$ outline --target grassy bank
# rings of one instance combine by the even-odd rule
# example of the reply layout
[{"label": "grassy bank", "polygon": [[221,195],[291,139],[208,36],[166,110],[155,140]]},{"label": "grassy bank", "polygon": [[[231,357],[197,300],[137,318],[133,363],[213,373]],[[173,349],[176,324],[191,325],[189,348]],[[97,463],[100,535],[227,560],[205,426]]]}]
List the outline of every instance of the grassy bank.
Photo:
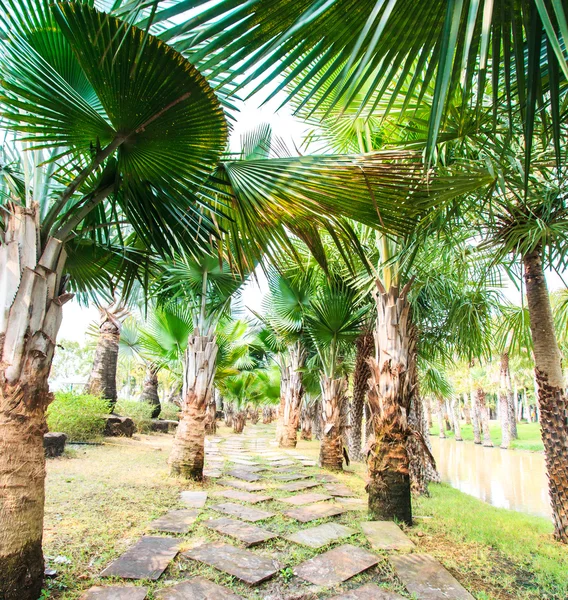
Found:
[{"label": "grassy bank", "polygon": [[[510,449],[515,449],[541,452],[544,450],[541,436],[540,423],[519,423],[517,426],[519,439],[511,441]],[[502,438],[500,425],[494,421],[490,421],[490,434],[494,445],[499,446]],[[474,439],[472,426],[461,423],[461,433],[464,440],[471,441]],[[431,435],[439,435],[439,426],[435,424],[430,430]],[[453,437],[454,433],[451,431],[446,431],[446,437]]]},{"label": "grassy bank", "polygon": [[[44,597],[55,600],[77,600],[86,588],[102,583],[98,575],[105,566],[146,533],[148,523],[171,508],[178,508],[178,491],[200,487],[169,478],[166,463],[173,436],[161,435],[142,435],[132,440],[108,440],[105,446],[76,446],[65,457],[48,461],[45,551],[49,564],[59,570],[59,576],[48,584]],[[415,514],[420,517],[408,532],[417,545],[417,551],[433,553],[479,600],[564,600],[568,595],[568,549],[554,542],[551,537],[552,525],[546,520],[494,508],[444,485],[433,486],[431,497],[415,502]],[[158,583],[145,582],[152,592],[169,582],[182,580],[198,573],[232,589],[244,598],[259,600],[314,600],[334,597],[338,590],[314,591],[293,575],[291,568],[315,554],[312,550],[298,546],[279,538],[254,550],[278,559],[287,568],[271,580],[251,589],[235,579],[178,557]],[[385,556],[378,566],[348,582],[348,588],[372,581],[406,596]],[[203,521],[220,515],[207,507],[188,535],[181,536],[183,550],[203,541],[221,541],[223,537],[203,526]],[[278,513],[276,517],[260,525],[284,535],[305,527],[280,515],[286,506],[276,500],[283,493],[274,490],[275,499],[261,507]],[[338,477],[364,497],[364,466],[356,463],[351,471]],[[357,522],[368,518],[366,514],[353,511],[332,520],[357,528]],[[316,456],[320,445],[316,442],[299,442],[298,454]],[[368,548],[364,537],[359,533],[348,542]],[[210,491],[222,488],[211,481],[204,485]],[[273,429],[263,435],[273,436]],[[222,435],[230,433],[223,427]],[[312,488],[318,493],[324,488]]]}]

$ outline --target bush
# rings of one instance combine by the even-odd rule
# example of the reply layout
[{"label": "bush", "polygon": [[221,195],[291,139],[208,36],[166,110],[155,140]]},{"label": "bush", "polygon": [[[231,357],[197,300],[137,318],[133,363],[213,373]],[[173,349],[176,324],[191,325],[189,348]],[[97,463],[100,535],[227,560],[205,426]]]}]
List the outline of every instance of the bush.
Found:
[{"label": "bush", "polygon": [[154,407],[148,403],[130,400],[119,400],[114,410],[116,414],[129,417],[134,421],[138,433],[146,433],[150,431],[151,417]]},{"label": "bush", "polygon": [[160,419],[169,420],[179,420],[179,416],[180,410],[179,406],[172,402],[164,402],[161,406],[161,412],[159,416]]},{"label": "bush", "polygon": [[108,412],[108,401],[91,395],[77,394],[70,392],[59,392],[55,394],[55,399],[48,408],[47,419],[49,430],[53,432],[62,432],[67,435],[69,441],[95,441],[102,438],[106,420],[101,416]]}]

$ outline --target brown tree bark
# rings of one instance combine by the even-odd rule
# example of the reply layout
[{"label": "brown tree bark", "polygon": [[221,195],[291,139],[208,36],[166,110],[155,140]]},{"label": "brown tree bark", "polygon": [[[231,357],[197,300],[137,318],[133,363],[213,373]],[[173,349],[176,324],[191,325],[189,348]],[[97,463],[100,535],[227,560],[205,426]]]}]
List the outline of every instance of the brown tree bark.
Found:
[{"label": "brown tree bark", "polygon": [[300,369],[304,366],[305,352],[300,342],[297,342],[288,348],[289,361],[287,368],[288,372],[287,375],[286,394],[284,400],[281,437],[280,435],[279,446],[285,448],[294,448],[297,444],[297,433],[300,417],[300,410],[304,393],[304,389],[302,383],[302,377]]},{"label": "brown tree bark", "polygon": [[161,405],[158,392],[158,371],[154,365],[147,365],[142,393],[140,397],[140,402],[146,402],[154,407],[150,418],[158,418],[161,411]]},{"label": "brown tree bark", "polygon": [[511,407],[513,404],[513,394],[510,375],[509,364],[509,354],[506,352],[500,356],[500,375],[499,398],[500,417],[502,434],[501,447],[505,449],[509,448],[511,439]]},{"label": "brown tree bark", "polygon": [[286,403],[286,399],[288,395],[288,384],[289,372],[288,357],[284,355],[281,355],[279,364],[280,368],[280,401],[277,415],[276,438],[277,443],[280,445],[284,434],[284,418]]},{"label": "brown tree bark", "polygon": [[205,431],[205,435],[215,435],[217,430],[217,425],[216,418],[217,408],[215,399],[213,394],[209,399],[206,406],[206,412],[204,426]]},{"label": "brown tree bark", "polygon": [[203,480],[205,426],[206,406],[212,395],[215,372],[215,364],[218,348],[215,334],[202,335],[196,330],[189,337],[184,360],[184,378],[180,419],[169,460],[172,475],[195,480]]},{"label": "brown tree bark", "polygon": [[349,454],[351,460],[356,461],[360,461],[364,460],[362,432],[364,408],[368,391],[370,372],[368,360],[372,355],[374,350],[374,340],[372,332],[363,332],[356,341],[356,346],[357,350],[355,367],[353,375],[353,393],[351,405],[350,420],[350,427],[348,436]]},{"label": "brown tree bark", "polygon": [[246,424],[246,414],[247,414],[245,410],[240,410],[234,413],[233,420],[233,431],[235,434],[239,434],[243,433],[244,428]]},{"label": "brown tree bark", "polygon": [[269,406],[264,406],[262,410],[262,420],[263,424],[269,424],[272,422],[273,418],[273,407]]},{"label": "brown tree bark", "polygon": [[63,275],[66,255],[61,241],[51,238],[41,247],[39,233],[39,206],[35,203],[29,208],[11,204],[6,206],[4,232],[0,232],[0,277],[0,597],[4,600],[37,600],[41,592],[44,569],[42,549],[45,467],[43,435],[47,431],[45,413],[52,397],[47,383],[62,317],[62,307],[73,295],[65,292]]},{"label": "brown tree bark", "polygon": [[225,401],[224,404],[224,421],[226,426],[231,428],[233,424],[234,408],[232,404],[232,403]]},{"label": "brown tree bark", "polygon": [[368,463],[369,480],[367,486],[369,497],[369,509],[374,518],[386,520],[396,519],[412,525],[411,493],[407,439],[411,432],[408,424],[408,420],[413,390],[413,379],[409,370],[415,363],[415,337],[411,331],[411,309],[407,295],[410,288],[409,284],[400,291],[394,284],[387,292],[381,281],[376,279],[377,291],[375,295],[377,311],[377,327],[375,333],[375,356],[369,359],[371,373],[368,400],[373,427],[374,437],[369,444]]},{"label": "brown tree bark", "polygon": [[121,319],[124,315],[124,311],[114,305],[99,308],[101,316],[99,327],[99,334],[92,368],[87,385],[87,393],[108,400],[110,412],[113,412],[117,399],[117,385],[116,381],[121,327]]},{"label": "brown tree bark", "polygon": [[489,419],[489,410],[486,403],[486,393],[479,385],[476,390],[476,398],[477,406],[483,439],[483,446],[488,447],[493,447],[493,443],[490,436]]},{"label": "brown tree bark", "polygon": [[313,411],[313,403],[308,405],[303,406],[301,410],[300,425],[301,439],[307,441],[311,441],[312,439],[313,422],[314,418]]},{"label": "brown tree bark", "polygon": [[568,454],[568,400],[562,366],[561,355],[555,333],[550,300],[542,264],[541,250],[537,249],[523,257],[525,279],[535,366],[535,372],[538,388],[538,400],[541,418],[541,430],[544,447],[555,533],[555,537],[560,541],[568,544],[568,462],[566,458]]},{"label": "brown tree bark", "polygon": [[343,464],[345,439],[344,439],[347,422],[347,383],[344,377],[333,379],[322,374],[320,378],[320,385],[322,392],[321,400],[322,432],[319,461],[321,467],[332,470],[343,470]]}]

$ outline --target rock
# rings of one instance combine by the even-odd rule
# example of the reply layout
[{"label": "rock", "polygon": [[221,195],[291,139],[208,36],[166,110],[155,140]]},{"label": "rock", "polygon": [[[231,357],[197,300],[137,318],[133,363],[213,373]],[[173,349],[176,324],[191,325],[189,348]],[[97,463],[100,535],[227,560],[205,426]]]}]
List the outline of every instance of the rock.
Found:
[{"label": "rock", "polygon": [[60,456],[63,454],[67,437],[65,433],[57,432],[49,432],[44,435],[44,449],[46,457],[55,457]]},{"label": "rock", "polygon": [[105,436],[114,437],[131,437],[136,431],[136,427],[133,420],[128,417],[124,417],[114,414],[103,416],[106,421],[105,427],[103,432]]},{"label": "rock", "polygon": [[154,432],[169,433],[175,431],[178,425],[178,421],[173,420],[157,419],[153,419],[150,425],[150,430]]}]

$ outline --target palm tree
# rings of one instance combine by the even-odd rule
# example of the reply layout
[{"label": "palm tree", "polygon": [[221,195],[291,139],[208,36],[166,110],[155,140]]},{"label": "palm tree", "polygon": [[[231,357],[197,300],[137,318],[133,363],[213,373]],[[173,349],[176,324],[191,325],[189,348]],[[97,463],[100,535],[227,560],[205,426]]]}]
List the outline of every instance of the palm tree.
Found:
[{"label": "palm tree", "polygon": [[347,444],[346,429],[348,425],[347,373],[345,367],[345,362],[360,332],[369,307],[358,302],[356,291],[341,281],[337,275],[331,274],[327,280],[321,283],[310,302],[310,306],[306,316],[306,327],[317,355],[320,373],[322,432],[319,463],[322,467],[335,470],[341,470]]}]

